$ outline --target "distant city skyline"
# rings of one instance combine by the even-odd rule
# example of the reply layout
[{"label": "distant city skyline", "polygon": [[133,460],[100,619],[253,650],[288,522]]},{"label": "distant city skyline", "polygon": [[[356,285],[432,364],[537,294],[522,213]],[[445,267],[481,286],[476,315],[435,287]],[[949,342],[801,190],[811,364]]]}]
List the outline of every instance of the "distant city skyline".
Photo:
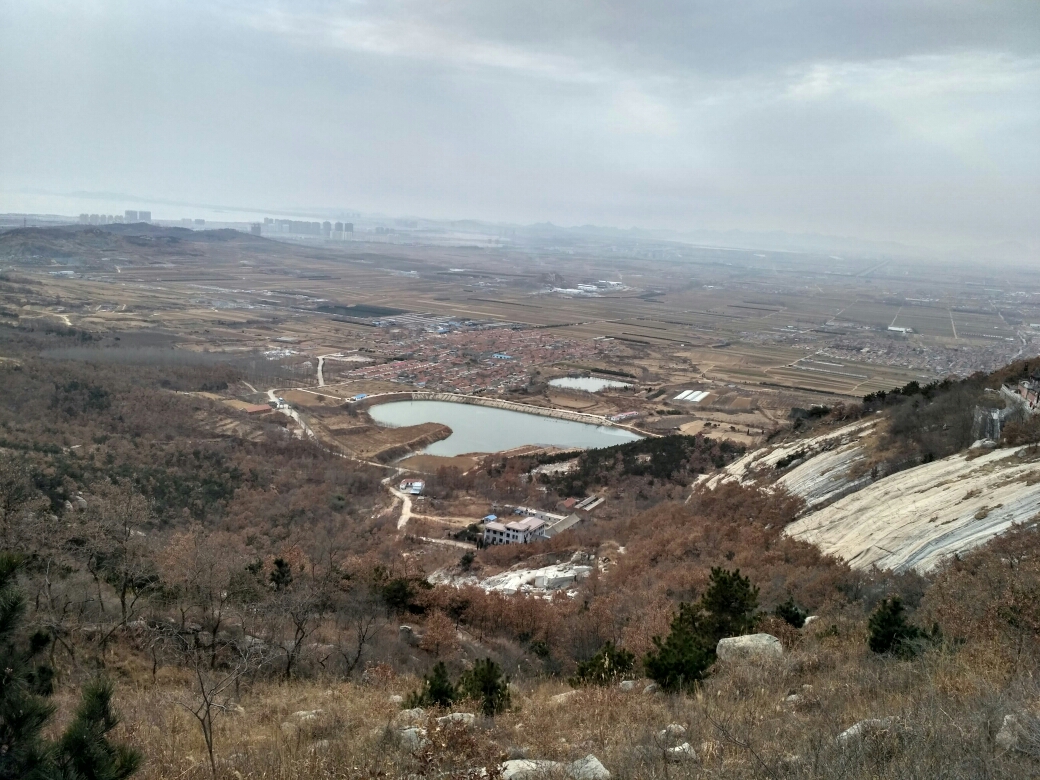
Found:
[{"label": "distant city skyline", "polygon": [[[1005,246],[1016,256],[1040,250],[1040,4],[1027,0],[987,4],[957,0],[936,4],[928,0],[721,4],[709,6],[665,0],[592,4],[537,1],[520,6],[463,0],[440,3],[222,2],[201,5],[102,2],[6,4],[0,10],[0,97],[11,120],[0,126],[0,212],[42,212],[64,192],[126,193],[151,206],[156,218],[256,219],[265,216],[343,219],[336,209],[412,217],[676,230],[787,232],[895,242],[942,251]],[[122,212],[102,197],[95,207],[63,208],[56,213]],[[173,204],[218,204],[207,211]]]}]

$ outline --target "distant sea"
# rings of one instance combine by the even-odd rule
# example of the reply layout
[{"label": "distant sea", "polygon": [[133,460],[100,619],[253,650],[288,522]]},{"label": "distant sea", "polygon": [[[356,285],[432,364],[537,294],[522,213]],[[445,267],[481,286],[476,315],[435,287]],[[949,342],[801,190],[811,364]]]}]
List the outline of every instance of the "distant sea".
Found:
[{"label": "distant sea", "polygon": [[261,221],[265,217],[282,217],[279,212],[271,211],[267,212],[214,207],[210,206],[170,205],[145,199],[103,194],[70,195],[0,191],[0,214],[25,214],[66,216],[76,220],[81,213],[116,215],[123,215],[126,210],[150,210],[153,220],[203,219],[213,222],[250,222]]}]

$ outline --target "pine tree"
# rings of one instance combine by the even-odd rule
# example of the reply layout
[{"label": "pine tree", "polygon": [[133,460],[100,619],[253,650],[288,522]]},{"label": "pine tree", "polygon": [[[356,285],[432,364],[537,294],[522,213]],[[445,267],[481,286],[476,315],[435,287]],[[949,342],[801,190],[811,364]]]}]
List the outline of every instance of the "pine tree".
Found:
[{"label": "pine tree", "polygon": [[111,706],[112,686],[104,681],[94,681],[84,689],[82,701],[73,722],[55,744],[42,738],[42,731],[54,713],[54,707],[45,700],[53,691],[53,671],[35,660],[49,644],[49,637],[36,632],[26,642],[21,641],[19,631],[25,611],[25,600],[13,582],[20,562],[16,556],[0,552],[0,670],[0,758],[0,780],[127,780],[140,766],[140,755],[125,746],[111,744],[106,736],[119,722]]},{"label": "pine tree", "polygon": [[884,599],[869,619],[869,632],[868,645],[872,651],[879,654],[892,653],[901,656],[912,656],[915,652],[914,641],[921,638],[924,634],[919,628],[908,623],[904,614],[905,609],[899,596]]},{"label": "pine tree", "polygon": [[508,708],[510,701],[510,696],[508,688],[508,679],[504,678],[500,668],[491,658],[487,658],[482,661],[475,662],[473,668],[462,675],[459,684],[459,690],[464,696],[478,700],[481,704],[481,710],[485,716],[492,717]]},{"label": "pine tree", "polygon": [[803,628],[808,613],[797,606],[792,597],[789,596],[787,600],[776,607],[774,611],[775,616],[783,620],[795,628]]},{"label": "pine tree", "polygon": [[141,757],[137,752],[123,745],[114,745],[108,741],[108,733],[118,725],[119,720],[112,708],[112,684],[103,680],[95,680],[84,688],[80,705],[77,710],[74,719],[57,744],[58,777],[64,780],[125,780],[135,773],[141,762]]},{"label": "pine tree", "polygon": [[290,564],[281,558],[274,559],[274,568],[270,574],[270,581],[278,592],[286,589],[293,583],[293,577]]},{"label": "pine tree", "polygon": [[409,696],[407,703],[409,707],[428,707],[432,706],[449,707],[459,698],[459,691],[449,678],[444,662],[438,662],[432,669],[430,674],[424,677],[423,685],[420,691],[414,692]]},{"label": "pine tree", "polygon": [[649,677],[667,691],[687,690],[699,680],[714,661],[717,643],[722,638],[744,634],[753,629],[759,589],[751,585],[749,579],[740,575],[739,570],[731,571],[713,567],[709,581],[709,588],[698,602],[692,605],[683,603],[672,620],[670,634],[666,639],[653,638],[655,649],[649,652],[644,660],[644,667]]},{"label": "pine tree", "polygon": [[54,712],[54,708],[44,698],[51,693],[53,675],[46,667],[36,664],[35,658],[47,646],[46,638],[36,635],[25,645],[17,634],[26,608],[24,597],[14,586],[14,577],[19,565],[19,558],[4,552],[0,558],[0,675],[0,780],[28,778],[49,778],[49,745],[41,738],[41,731]]},{"label": "pine tree", "polygon": [[585,661],[578,663],[575,676],[569,680],[573,686],[589,685],[609,685],[630,672],[634,668],[635,658],[634,654],[621,648],[616,648],[613,642],[607,642],[594,657]]},{"label": "pine tree", "polygon": [[677,614],[673,617],[668,638],[652,637],[655,649],[647,654],[644,660],[644,668],[648,676],[667,692],[674,692],[691,689],[715,660],[714,645],[707,641],[700,622],[697,606],[682,603]]},{"label": "pine tree", "polygon": [[713,645],[723,638],[737,636],[747,633],[754,627],[755,617],[758,601],[759,589],[751,585],[749,578],[741,576],[740,570],[730,571],[719,568],[713,568],[710,575],[708,588],[700,601],[700,608],[707,614],[702,623],[704,629],[713,639]]}]

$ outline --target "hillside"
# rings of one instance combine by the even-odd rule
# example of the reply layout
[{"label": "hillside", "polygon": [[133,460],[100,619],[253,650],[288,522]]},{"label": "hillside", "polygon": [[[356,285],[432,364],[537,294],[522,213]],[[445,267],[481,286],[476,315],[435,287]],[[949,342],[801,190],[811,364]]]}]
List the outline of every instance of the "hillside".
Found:
[{"label": "hillside", "polygon": [[814,544],[824,552],[841,558],[857,569],[879,568],[900,571],[911,569],[924,573],[938,567],[946,558],[965,553],[1015,526],[1040,520],[1040,453],[1033,447],[1022,447],[980,453],[960,454],[892,475],[803,517],[787,527],[787,535]]},{"label": "hillside", "polygon": [[[1030,375],[1030,364],[1025,360],[989,375],[921,387],[917,385],[867,396],[862,407],[814,415],[818,422],[800,435],[797,431],[806,416],[799,416],[784,440],[751,452],[713,474],[700,477],[696,487],[712,491],[726,484],[755,485],[796,496],[806,503],[799,519],[784,530],[789,537],[806,541],[860,569],[927,572],[939,566],[943,560],[964,553],[1019,524],[1028,523],[1040,516],[1040,472],[1035,465],[1040,453],[1034,445],[993,449],[995,442],[970,444],[978,433],[972,429],[975,408],[1005,408],[1009,397],[995,391],[1002,383]],[[1024,420],[1005,428],[1017,440],[1029,440],[1036,425]],[[1008,419],[1021,420],[1026,412],[1016,407]]]},{"label": "hillside", "polygon": [[42,228],[18,228],[0,232],[0,261],[15,267],[55,267],[62,270],[119,273],[129,268],[178,269],[186,274],[236,270],[242,262],[252,266],[283,268],[285,264],[301,260],[344,262],[343,254],[316,247],[297,247],[231,229],[198,230],[138,223],[97,226],[69,226]]},{"label": "hillside", "polygon": [[[555,501],[554,490],[596,490],[609,498],[610,509],[545,542],[481,549],[429,543],[420,525],[398,528],[402,510],[387,492],[396,470],[341,457],[293,434],[283,416],[249,414],[224,402],[252,391],[232,364],[146,362],[134,348],[74,349],[79,333],[8,329],[0,334],[0,540],[22,563],[17,585],[26,598],[20,643],[35,643],[54,678],[59,723],[71,717],[80,690],[100,672],[113,681],[123,722],[112,735],[143,752],[142,779],[483,777],[740,778],[1032,777],[1040,767],[1033,712],[1040,700],[1040,623],[1035,529],[1010,527],[1037,507],[1037,455],[1027,446],[965,451],[881,473],[907,456],[888,413],[828,413],[814,426],[789,426],[769,446],[738,458],[739,448],[708,437],[667,437],[574,458],[572,479],[531,479],[536,456],[491,456],[465,473],[446,468],[428,477],[429,505],[455,490],[490,501]],[[906,608],[905,645],[874,650],[867,642],[891,597]],[[724,657],[717,641],[751,633],[770,634],[778,643],[768,656]],[[464,679],[489,668],[504,676],[482,678],[502,706],[491,707]],[[437,673],[450,685],[447,700],[422,698]],[[210,733],[191,713],[210,706]],[[940,561],[949,550],[968,550],[958,559]]]}]

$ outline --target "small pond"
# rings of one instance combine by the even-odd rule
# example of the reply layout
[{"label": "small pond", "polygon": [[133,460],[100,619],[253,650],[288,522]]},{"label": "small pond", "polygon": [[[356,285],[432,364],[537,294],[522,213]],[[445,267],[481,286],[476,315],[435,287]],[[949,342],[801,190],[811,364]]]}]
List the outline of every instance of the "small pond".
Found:
[{"label": "small pond", "polygon": [[594,377],[563,377],[550,380],[549,386],[580,390],[592,393],[605,389],[612,388],[620,388],[631,387],[630,383]]}]

